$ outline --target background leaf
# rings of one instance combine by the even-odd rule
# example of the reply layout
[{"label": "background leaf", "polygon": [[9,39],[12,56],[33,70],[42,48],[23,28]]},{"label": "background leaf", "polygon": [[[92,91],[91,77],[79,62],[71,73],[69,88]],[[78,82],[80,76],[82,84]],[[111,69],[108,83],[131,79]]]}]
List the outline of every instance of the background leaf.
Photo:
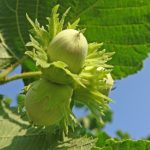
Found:
[{"label": "background leaf", "polygon": [[127,140],[119,141],[112,139],[108,140],[104,143],[106,144],[100,148],[94,148],[91,150],[149,150],[150,148],[150,141],[146,140],[140,140],[136,141],[132,140]]},{"label": "background leaf", "polygon": [[[26,18],[26,12],[33,20],[36,18],[38,19],[41,24],[41,21],[44,25],[46,22],[46,18],[44,18],[50,14],[50,9],[54,6],[53,2],[51,2],[47,0],[42,1],[38,0],[31,0],[33,1],[25,0],[24,1],[18,0],[10,0],[12,1],[5,0],[1,0],[0,3],[0,30],[8,47],[9,47],[9,51],[14,54],[16,59],[20,59],[23,56],[26,49],[25,45],[29,40],[29,35],[28,31],[31,27],[29,23]],[[31,70],[35,70],[35,66],[34,66],[32,61],[31,60],[27,60],[23,65],[23,70],[26,71]]]},{"label": "background leaf", "polygon": [[8,66],[12,61],[12,58],[8,53],[7,51],[3,46],[0,42],[0,70]]},{"label": "background leaf", "polygon": [[[70,138],[65,140],[65,142],[58,142],[56,138],[58,137],[56,136],[52,136],[50,135],[43,129],[31,127],[27,121],[21,119],[19,115],[15,114],[17,113],[15,108],[9,108],[9,105],[4,100],[1,95],[0,100],[0,149],[3,150],[52,150],[56,149],[67,150],[65,149],[72,150],[80,150],[81,148],[84,150],[90,150],[94,145],[96,141],[96,139],[85,137],[79,137],[74,139]],[[55,144],[57,145],[52,145]]]},{"label": "background leaf", "polygon": [[[44,26],[46,21],[45,17],[50,16],[50,11],[53,6],[58,3],[61,5],[60,10],[61,13],[65,11],[68,7],[72,7],[71,8],[68,19],[71,23],[79,17],[81,18],[80,27],[87,28],[86,33],[85,33],[87,37],[89,42],[94,41],[100,42],[104,42],[104,47],[109,51],[115,51],[116,53],[110,63],[115,66],[113,73],[113,75],[116,79],[124,77],[131,74],[135,73],[143,67],[143,61],[147,56],[148,52],[150,51],[149,47],[150,39],[149,37],[150,33],[150,1],[148,0],[138,1],[140,0],[112,0],[114,1],[106,0],[82,0],[84,1],[76,0],[54,0],[50,1],[46,0],[41,1],[39,0],[32,0],[32,2],[28,0],[20,1],[22,0],[0,0],[0,29],[3,34],[7,44],[16,55],[18,57],[22,57],[26,49],[24,45],[28,40],[29,37],[27,32],[30,27],[25,16],[26,12],[33,19],[37,18]],[[25,65],[26,70],[29,68]],[[30,66],[29,70],[33,69]]]},{"label": "background leaf", "polygon": [[21,119],[20,116],[15,114],[14,111],[16,110],[12,109],[8,109],[10,108],[4,102],[4,98],[2,102],[2,100],[0,100],[0,149],[3,150],[17,150],[15,149],[22,150],[34,149],[39,150],[46,150],[46,147],[48,150],[49,145],[47,141],[46,143],[46,135],[40,130],[38,130],[29,126],[29,123]]},{"label": "background leaf", "polygon": [[62,143],[59,145],[57,147],[58,150],[82,150],[80,149],[85,150],[89,150],[95,145],[96,139],[89,138],[85,137],[83,137],[79,138],[71,139],[63,143]]},{"label": "background leaf", "polygon": [[112,0],[114,1],[106,0],[88,0],[90,1],[85,0],[81,1],[77,0],[71,1],[66,0],[62,2],[59,0],[58,1],[62,6],[63,10],[71,5],[70,17],[69,19],[81,17],[80,25],[83,29],[84,27],[87,29],[85,33],[89,42],[94,41],[103,42],[106,50],[110,51],[114,51],[117,53],[113,57],[112,61],[110,63],[115,66],[114,69],[113,74],[115,78],[119,78],[124,77],[133,73],[135,73],[142,68],[143,64],[143,60],[147,57],[147,53],[150,51],[149,47],[150,39],[150,23],[149,25],[150,19],[150,1],[148,0],[138,1],[140,0]]},{"label": "background leaf", "polygon": [[114,139],[110,137],[104,132],[100,132],[99,136],[98,134],[98,139],[95,145],[96,146],[91,149],[94,150],[149,150],[150,148],[150,141],[148,140],[138,140],[124,139],[120,140],[116,138]]}]

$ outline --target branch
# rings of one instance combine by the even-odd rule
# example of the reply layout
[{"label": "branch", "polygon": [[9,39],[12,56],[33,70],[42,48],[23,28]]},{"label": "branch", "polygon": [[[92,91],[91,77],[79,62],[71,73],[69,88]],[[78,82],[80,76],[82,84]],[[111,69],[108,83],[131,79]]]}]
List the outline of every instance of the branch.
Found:
[{"label": "branch", "polygon": [[17,62],[13,64],[2,72],[0,75],[0,81],[5,79],[9,73],[10,73],[19,65],[26,59],[26,56],[24,57]]},{"label": "branch", "polygon": [[4,78],[0,80],[0,84],[9,83],[7,82],[13,81],[19,79],[27,78],[34,77],[40,77],[41,76],[41,72],[39,71],[35,72],[26,72],[19,74],[17,74],[13,76]]}]

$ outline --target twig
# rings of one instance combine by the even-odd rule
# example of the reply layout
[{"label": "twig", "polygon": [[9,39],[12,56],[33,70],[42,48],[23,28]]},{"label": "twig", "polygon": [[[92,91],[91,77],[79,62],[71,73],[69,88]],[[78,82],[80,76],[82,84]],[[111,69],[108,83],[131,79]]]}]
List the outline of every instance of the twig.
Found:
[{"label": "twig", "polygon": [[0,75],[0,81],[5,79],[9,73],[10,73],[19,65],[26,59],[26,56],[24,57],[17,62],[13,64],[3,71]]},{"label": "twig", "polygon": [[19,74],[17,74],[13,76],[4,78],[0,80],[0,84],[3,84],[14,80],[26,78],[35,77],[40,77],[41,76],[41,72],[39,71],[35,72],[26,72]]}]

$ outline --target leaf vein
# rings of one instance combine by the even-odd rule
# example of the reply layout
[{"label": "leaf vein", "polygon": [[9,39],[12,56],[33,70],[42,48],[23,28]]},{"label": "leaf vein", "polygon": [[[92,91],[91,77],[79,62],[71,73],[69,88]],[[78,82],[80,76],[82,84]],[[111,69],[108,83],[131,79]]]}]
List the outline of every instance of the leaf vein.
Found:
[{"label": "leaf vein", "polygon": [[[76,18],[78,18],[83,14],[94,7],[99,1],[100,0],[96,0],[98,1],[94,1],[96,2],[92,4],[94,5],[91,5],[82,11],[78,14],[77,14]],[[76,20],[76,19],[75,18],[75,20]]]},{"label": "leaf vein", "polygon": [[7,0],[4,1],[4,2],[7,8],[11,11],[15,13],[17,12],[9,5]]},{"label": "leaf vein", "polygon": [[141,5],[139,6],[133,6],[119,7],[111,7],[105,8],[107,7],[103,8],[101,8],[103,7],[99,8],[99,10],[109,10],[107,11],[117,10],[130,9],[137,9],[141,8],[150,7],[150,5]]},{"label": "leaf vein", "polygon": [[37,0],[36,3],[36,9],[35,14],[35,18],[38,18],[38,15],[39,3],[40,0]]},{"label": "leaf vein", "polygon": [[[25,45],[25,43],[22,36],[20,27],[19,22],[18,12],[19,4],[19,0],[16,0],[16,22],[18,34],[23,45]],[[25,49],[26,49],[26,48],[25,47]]]},{"label": "leaf vein", "polygon": [[80,24],[81,27],[90,27],[94,28],[92,27],[96,28],[94,27],[98,28],[102,28],[100,27],[105,28],[109,28],[107,27],[111,28],[123,26],[127,27],[132,26],[143,26],[147,25],[145,24],[150,25],[150,23],[145,23],[147,24],[143,23],[132,23],[130,24],[121,24],[107,25],[82,25]]}]

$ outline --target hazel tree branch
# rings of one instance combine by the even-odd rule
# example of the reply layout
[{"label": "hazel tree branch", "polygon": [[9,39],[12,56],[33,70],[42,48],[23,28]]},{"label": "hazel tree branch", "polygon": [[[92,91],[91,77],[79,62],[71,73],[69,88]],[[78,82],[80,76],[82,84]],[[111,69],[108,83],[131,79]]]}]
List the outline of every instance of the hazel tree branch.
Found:
[{"label": "hazel tree branch", "polygon": [[41,75],[41,72],[40,71],[34,72],[28,72],[17,74],[13,76],[9,77],[7,77],[9,73],[11,73],[18,65],[22,64],[27,57],[25,55],[23,58],[18,61],[7,68],[1,73],[0,74],[0,84],[5,84],[5,83],[19,79],[27,78],[32,77],[36,77]]},{"label": "hazel tree branch", "polygon": [[26,56],[24,57],[15,63],[10,65],[10,66],[1,73],[0,74],[0,81],[5,79],[9,73],[10,73],[19,65],[26,59]]},{"label": "hazel tree branch", "polygon": [[35,71],[37,72],[26,72],[19,74],[13,75],[15,76],[8,77],[1,79],[0,80],[0,84],[4,84],[9,82],[12,81],[19,79],[27,78],[34,77],[40,77],[41,76],[41,72],[39,71]]}]

